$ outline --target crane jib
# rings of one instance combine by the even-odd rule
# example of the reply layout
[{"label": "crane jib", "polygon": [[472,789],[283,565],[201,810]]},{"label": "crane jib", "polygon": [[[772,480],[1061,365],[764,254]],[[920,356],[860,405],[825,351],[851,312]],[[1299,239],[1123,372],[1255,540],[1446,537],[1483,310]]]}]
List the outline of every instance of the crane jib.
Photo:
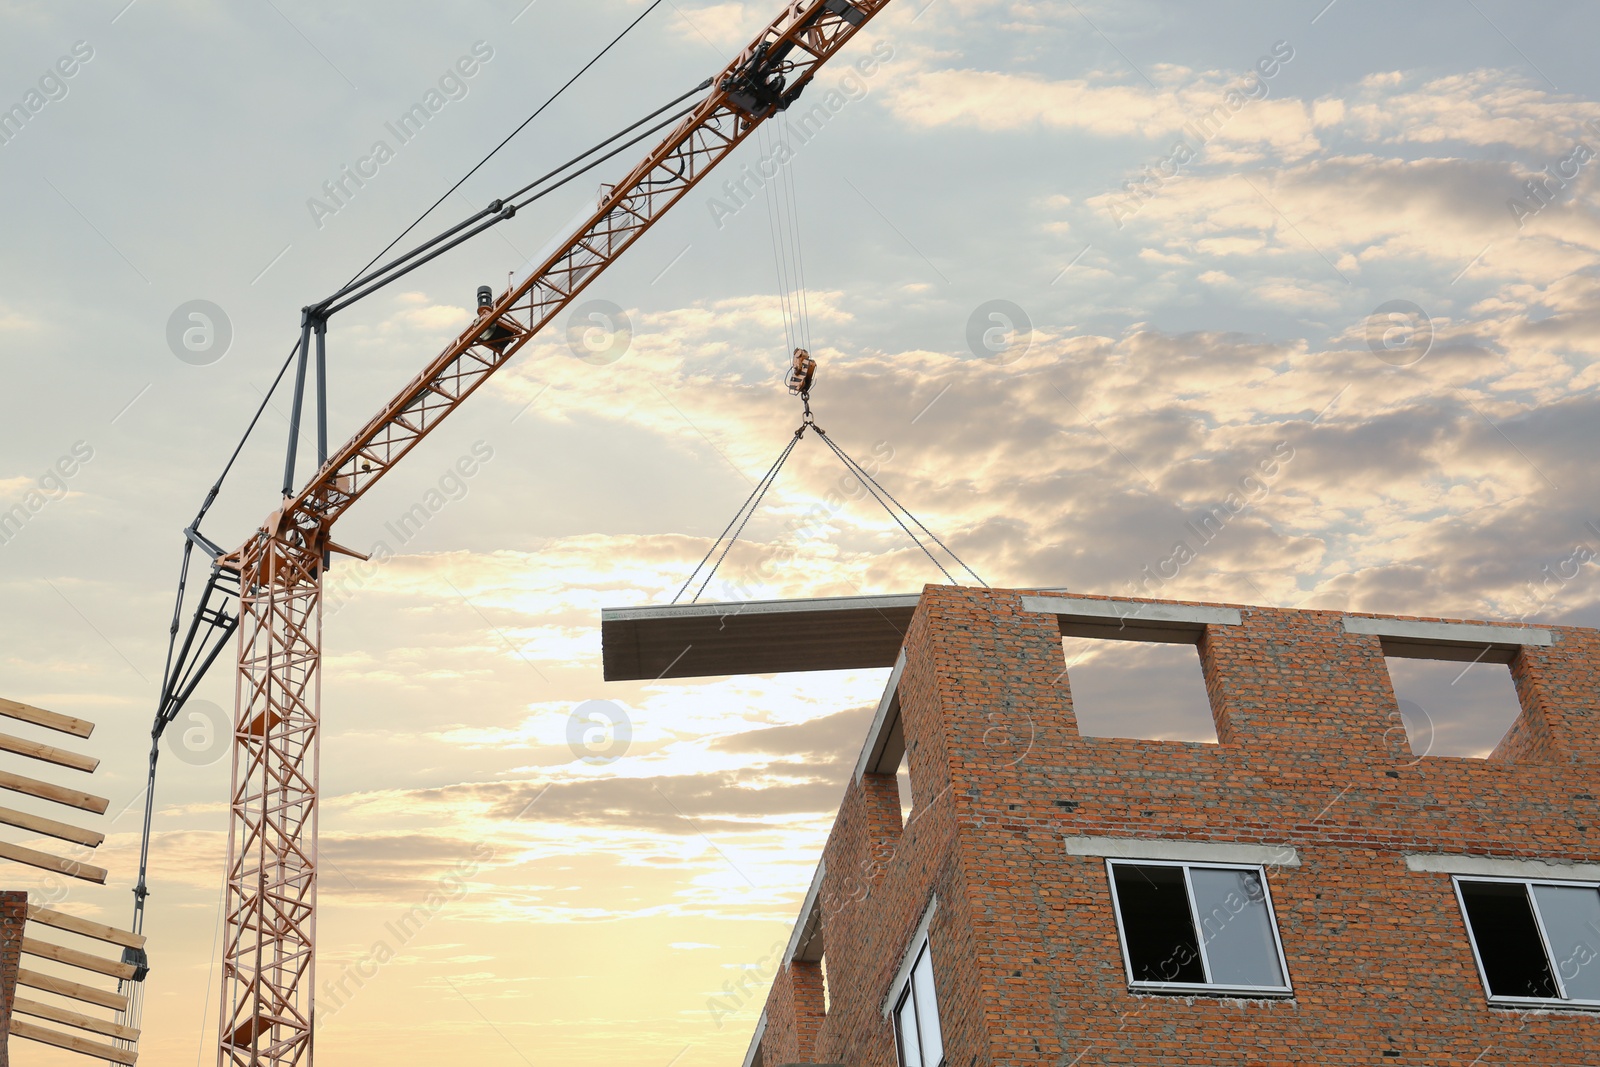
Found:
[{"label": "crane jib", "polygon": [[[481,305],[475,320],[322,465],[303,490],[291,494],[242,547],[215,560],[216,570],[238,578],[238,619],[219,613],[212,618],[237,625],[238,658],[225,910],[228,919],[219,1007],[219,1064],[256,1067],[310,1064],[314,1028],[315,943],[323,578],[332,527],[339,517],[540,331],[764,121],[795,102],[817,70],[890,0],[800,0],[790,3],[712,83],[710,91],[623,180],[607,189],[589,218],[530,275]],[[183,677],[183,692],[192,690],[193,675]]]},{"label": "crane jib", "polygon": [[[740,107],[742,93],[722,87],[746,85],[754,78],[787,78],[783,98],[792,103],[824,61],[888,1],[820,0],[793,6],[725,70],[712,94],[603,199],[586,223],[537,270],[505,293],[348,443],[338,451],[282,513],[309,539],[315,539],[462,400],[522,347],[774,110],[771,106]],[[487,344],[482,335],[496,325],[514,337]]]}]

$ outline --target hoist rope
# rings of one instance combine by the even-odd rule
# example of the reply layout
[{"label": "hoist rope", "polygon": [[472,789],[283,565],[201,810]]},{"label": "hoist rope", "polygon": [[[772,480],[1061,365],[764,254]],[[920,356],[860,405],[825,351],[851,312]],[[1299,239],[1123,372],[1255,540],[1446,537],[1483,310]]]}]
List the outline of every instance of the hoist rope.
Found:
[{"label": "hoist rope", "polygon": [[800,223],[792,161],[794,157],[787,127],[782,121],[774,121],[772,131],[763,126],[757,133],[763,160],[780,160],[773,174],[763,187],[765,198],[778,287],[779,307],[783,317],[786,343],[788,350],[811,347],[809,304],[804,273]]},{"label": "hoist rope", "polygon": [[[767,188],[763,190],[774,261],[780,309],[784,326],[786,351],[791,352],[800,346],[799,336],[790,298],[792,288],[787,272],[786,244],[781,228],[777,205],[778,199],[774,187],[782,180],[784,168],[780,165]],[[771,159],[774,155],[771,131],[764,125],[757,131],[758,141],[764,159]]]},{"label": "hoist rope", "polygon": [[[782,189],[786,192],[795,262],[795,275],[798,281],[797,300],[803,346],[809,350],[811,343],[808,294],[804,269],[803,254],[796,189],[797,184],[791,166],[787,171]],[[789,160],[795,157],[790,141],[788,124],[780,121],[777,132],[778,140],[785,147]]]}]

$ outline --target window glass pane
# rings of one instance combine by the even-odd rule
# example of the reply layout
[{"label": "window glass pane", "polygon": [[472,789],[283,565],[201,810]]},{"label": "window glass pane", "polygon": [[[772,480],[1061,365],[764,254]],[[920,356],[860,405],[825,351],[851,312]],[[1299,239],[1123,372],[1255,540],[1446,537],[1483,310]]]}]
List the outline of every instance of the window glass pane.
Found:
[{"label": "window glass pane", "polygon": [[1600,890],[1588,887],[1535,885],[1533,891],[1555,966],[1566,989],[1567,996],[1572,999],[1600,1001]]},{"label": "window glass pane", "polygon": [[1212,984],[1278,987],[1285,985],[1279,962],[1274,930],[1260,874],[1250,870],[1191,868],[1189,872]]},{"label": "window glass pane", "polygon": [[1112,866],[1118,902],[1130,967],[1135,982],[1205,983],[1205,976],[1194,929],[1182,868],[1118,863]]},{"label": "window glass pane", "polygon": [[899,1037],[902,1067],[922,1067],[922,1059],[918,1040],[913,998],[909,989],[896,1010],[896,1029]]},{"label": "window glass pane", "polygon": [[1474,882],[1462,881],[1460,885],[1472,935],[1493,995],[1529,998],[1557,998],[1558,991],[1549,969],[1525,885],[1517,883]]},{"label": "window glass pane", "polygon": [[930,952],[925,947],[920,959],[914,969],[912,982],[916,1002],[924,1067],[937,1067],[943,1059],[942,1037],[934,985]]}]

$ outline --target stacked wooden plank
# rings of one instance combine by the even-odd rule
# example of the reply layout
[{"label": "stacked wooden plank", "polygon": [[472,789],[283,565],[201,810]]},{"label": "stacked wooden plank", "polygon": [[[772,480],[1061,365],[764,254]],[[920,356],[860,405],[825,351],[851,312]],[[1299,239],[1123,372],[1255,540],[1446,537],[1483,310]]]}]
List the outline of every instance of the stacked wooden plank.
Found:
[{"label": "stacked wooden plank", "polygon": [[[125,994],[94,984],[115,978],[124,991],[139,969],[123,959],[125,951],[142,959],[143,936],[30,903],[21,943],[22,958],[8,1034],[118,1064],[135,1064],[138,1030],[90,1013],[90,1008],[125,1013],[130,1002]],[[13,793],[78,811],[104,815],[108,799],[40,778],[0,770],[0,798]],[[105,840],[102,832],[0,804],[0,824],[88,849],[96,848]],[[104,885],[107,870],[87,862],[0,840],[0,858],[81,880]],[[54,768],[92,775],[100,761],[71,750],[0,732],[0,750]],[[77,739],[90,737],[94,723],[0,698],[0,718],[23,722]],[[63,934],[99,949],[89,950],[60,943]],[[49,972],[37,970],[35,960],[54,965]],[[33,999],[39,993],[70,1003]]]}]

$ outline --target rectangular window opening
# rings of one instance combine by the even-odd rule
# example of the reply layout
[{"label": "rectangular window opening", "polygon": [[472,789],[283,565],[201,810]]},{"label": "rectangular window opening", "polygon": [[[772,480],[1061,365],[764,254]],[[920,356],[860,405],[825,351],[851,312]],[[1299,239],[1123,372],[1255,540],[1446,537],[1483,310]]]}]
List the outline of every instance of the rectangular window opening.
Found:
[{"label": "rectangular window opening", "polygon": [[1504,879],[1471,879],[1457,877],[1455,883],[1480,972],[1491,1001],[1559,1003],[1600,1008],[1600,887],[1594,884]]},{"label": "rectangular window opening", "polygon": [[1189,992],[1204,990],[1262,995],[1291,992],[1263,870],[1253,866],[1221,866],[1149,861],[1107,861],[1128,978],[1133,987],[1160,991]]},{"label": "rectangular window opening", "polygon": [[1449,756],[1487,759],[1522,712],[1508,664],[1501,662],[1444,660],[1389,656],[1385,657],[1398,706],[1384,740],[1396,756]]},{"label": "rectangular window opening", "polygon": [[1062,638],[1068,682],[1080,736],[1217,743],[1216,726],[1196,645],[1192,644],[1066,636]]},{"label": "rectangular window opening", "polygon": [[942,1067],[945,1061],[929,945],[924,938],[893,1013],[897,1049],[900,1067]]}]

